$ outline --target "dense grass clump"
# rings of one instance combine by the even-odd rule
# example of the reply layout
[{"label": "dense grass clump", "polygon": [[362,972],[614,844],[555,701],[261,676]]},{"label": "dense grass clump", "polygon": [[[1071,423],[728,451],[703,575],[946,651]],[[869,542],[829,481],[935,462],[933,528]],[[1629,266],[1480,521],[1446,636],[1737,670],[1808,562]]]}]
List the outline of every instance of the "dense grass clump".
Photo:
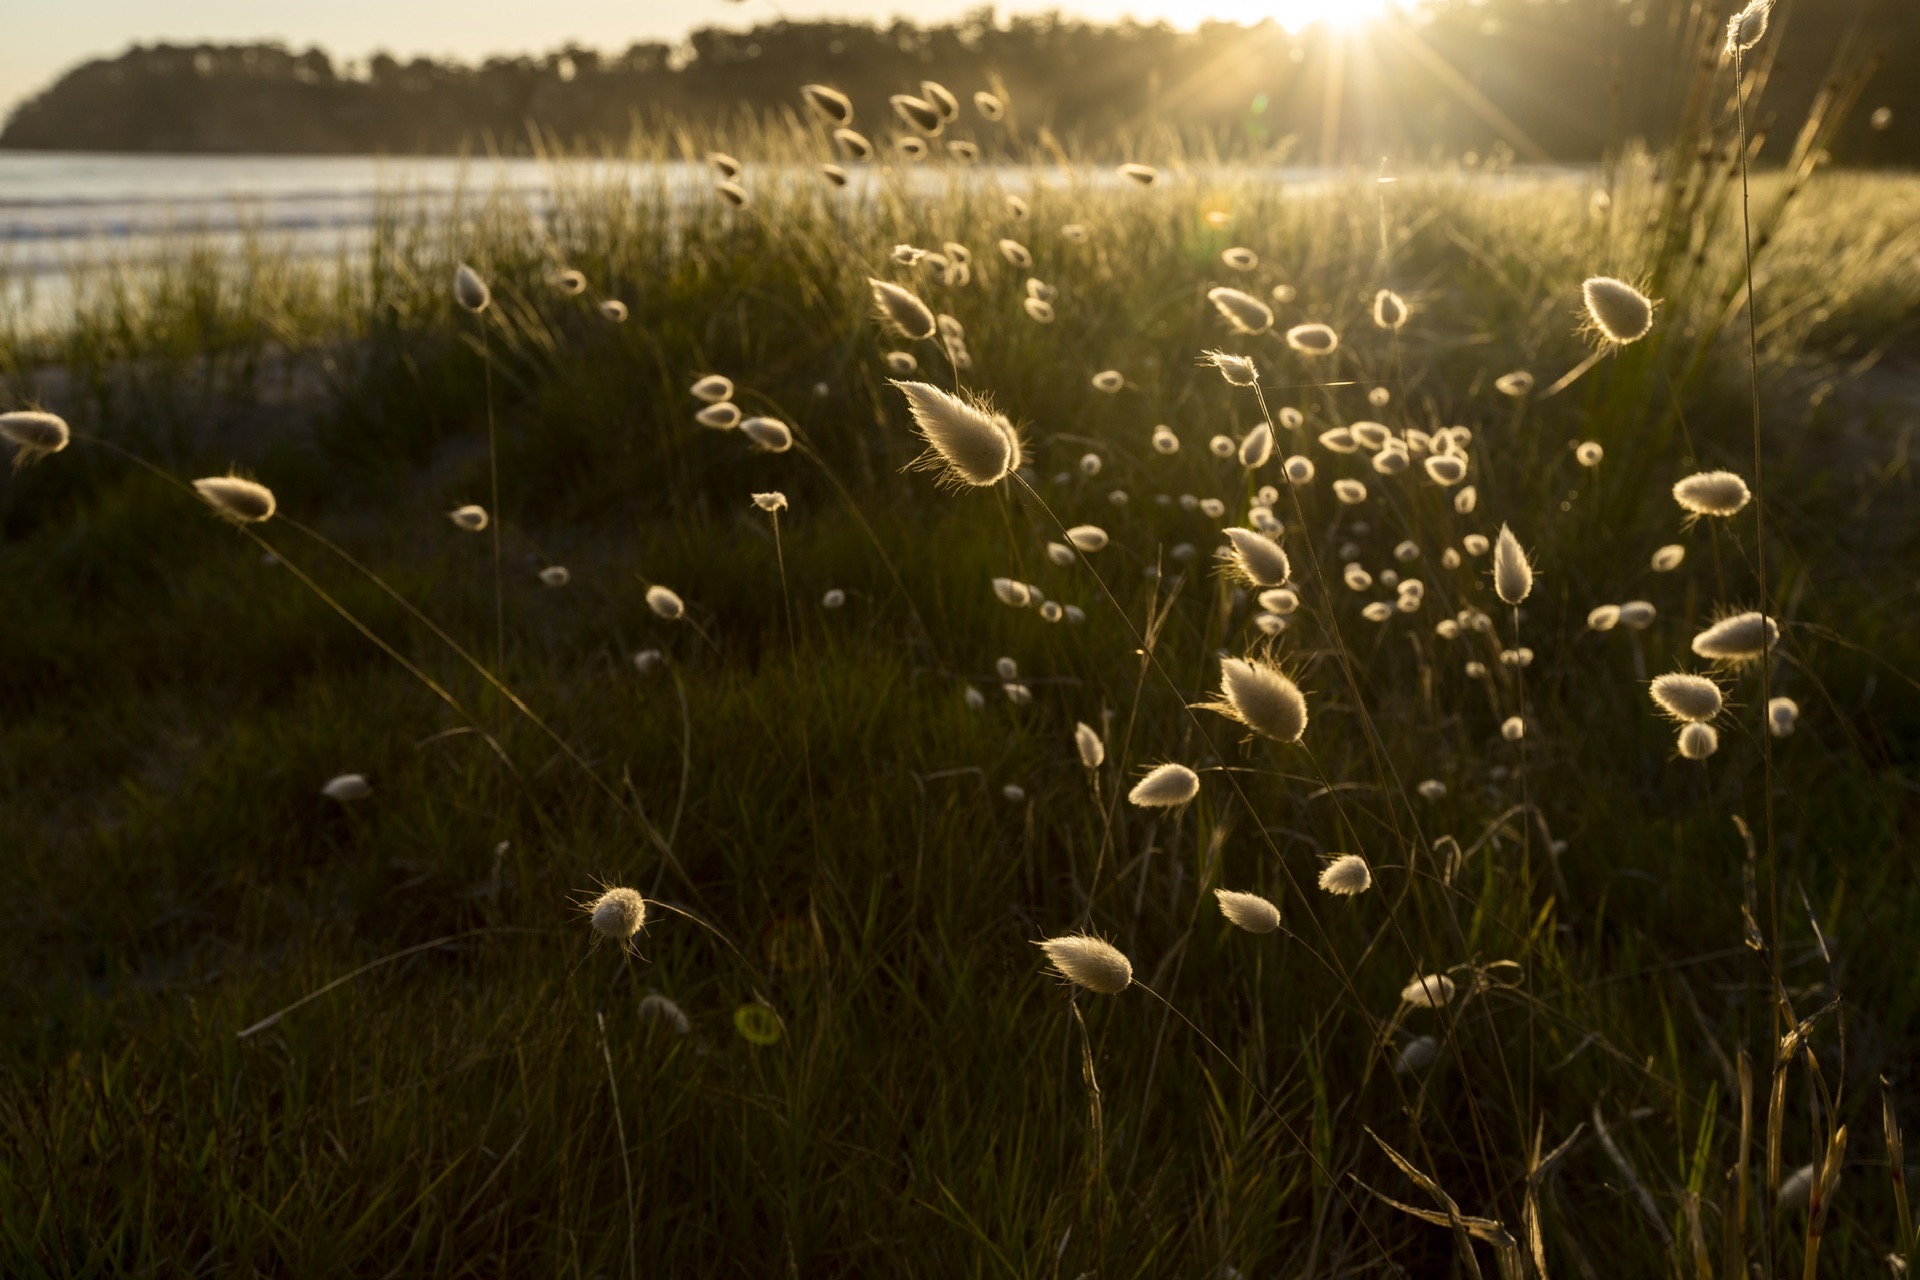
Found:
[{"label": "dense grass clump", "polygon": [[[1134,170],[873,163],[826,184],[832,121],[663,143],[652,185],[563,187],[541,228],[498,200],[441,225],[394,217],[365,261],[216,272],[195,260],[83,281],[71,328],[6,338],[3,411],[41,400],[73,427],[70,447],[10,477],[0,507],[0,845],[10,852],[0,1132],[0,1250],[6,1274],[483,1274],[1338,1275],[1871,1273],[1913,1250],[1897,1136],[1915,1117],[1920,985],[1912,973],[1916,735],[1912,479],[1893,413],[1920,287],[1911,181],[1793,170],[1755,179],[1764,493],[1680,509],[1688,476],[1752,474],[1745,255],[1724,155],[1623,159],[1603,178],[1445,172],[1292,188],[1142,139]],[[723,193],[692,156],[740,155]]]}]

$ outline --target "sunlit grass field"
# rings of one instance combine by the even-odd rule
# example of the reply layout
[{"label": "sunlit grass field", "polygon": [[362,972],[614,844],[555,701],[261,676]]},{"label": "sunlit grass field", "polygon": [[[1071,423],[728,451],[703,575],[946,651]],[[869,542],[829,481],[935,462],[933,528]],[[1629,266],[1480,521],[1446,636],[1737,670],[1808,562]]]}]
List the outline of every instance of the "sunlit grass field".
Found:
[{"label": "sunlit grass field", "polygon": [[[11,474],[0,491],[0,848],[5,850],[5,1060],[0,1065],[0,1257],[5,1275],[1581,1276],[1882,1275],[1913,1251],[1898,1130],[1915,1126],[1920,987],[1914,968],[1919,525],[1913,519],[1920,184],[1796,165],[1754,176],[1755,328],[1763,471],[1756,477],[1739,177],[1725,154],[1634,156],[1589,175],[1367,171],[1299,187],[1144,137],[1151,187],[1090,167],[860,166],[849,190],[821,181],[822,126],[658,140],[657,159],[738,155],[743,208],[675,169],[639,190],[567,187],[547,228],[479,191],[462,218],[427,225],[398,206],[366,257],[319,266],[258,254],[82,278],[73,324],[0,345],[0,411],[44,404],[72,423],[73,445]],[[987,488],[939,486],[892,378],[987,394],[1023,432],[1026,469]],[[1304,691],[1311,718],[1300,743],[1273,742],[1210,710],[1225,655],[1275,661]],[[1715,675],[1726,696],[1711,757],[1684,761],[1648,681],[1679,669]],[[1293,602],[1276,613],[1221,569],[1222,528],[1272,520],[1291,559]],[[1136,984],[1112,997],[1062,983],[1034,943],[1086,929],[1125,952]],[[1582,280],[1618,276],[1657,300],[1650,333],[1625,346],[1586,333]],[[970,368],[876,319],[870,277],[899,284],[960,325]],[[1682,476],[1724,467],[1754,485],[1765,507],[1766,597],[1754,510],[1691,520],[1670,492]],[[1755,608],[1781,626],[1767,662],[1712,664],[1689,645],[1718,616]],[[695,381],[717,373],[742,412],[788,425],[790,450],[696,424]],[[274,490],[276,517],[236,528],[185,485],[235,468]],[[632,943],[598,937],[582,907],[609,885],[637,888],[653,905]],[[1506,524],[1532,558],[1534,583],[1517,611],[1498,600],[1485,544]],[[1242,465],[1263,401],[1200,358],[1215,348],[1254,359],[1277,440],[1269,461]],[[1198,797],[1174,810],[1124,798],[1151,764],[1195,769]],[[1320,437],[1376,421],[1408,451],[1401,471]],[[1222,918],[1216,888],[1269,898],[1282,926],[1253,935]],[[1225,286],[1273,308],[1272,330],[1237,335],[1208,299]],[[1372,887],[1338,897],[1315,882],[1338,853],[1365,857]],[[1340,334],[1334,355],[1304,356],[1281,335],[1308,322]],[[454,297],[463,261],[492,289],[477,315]],[[894,250],[971,251],[967,279]],[[1796,701],[1794,732],[1768,737],[1766,694]],[[1402,998],[1423,974],[1451,980],[1441,1009]],[[1631,602],[1648,625],[1595,628],[1594,609]],[[1050,554],[1080,524],[1106,532],[1101,550]],[[1443,487],[1422,462],[1450,451],[1469,471]],[[1381,289],[1405,299],[1403,327],[1375,323]],[[340,803],[321,787],[351,772],[372,794]],[[1097,769],[1075,749],[1078,722],[1102,741]],[[490,512],[480,533],[447,518],[468,503]]]}]

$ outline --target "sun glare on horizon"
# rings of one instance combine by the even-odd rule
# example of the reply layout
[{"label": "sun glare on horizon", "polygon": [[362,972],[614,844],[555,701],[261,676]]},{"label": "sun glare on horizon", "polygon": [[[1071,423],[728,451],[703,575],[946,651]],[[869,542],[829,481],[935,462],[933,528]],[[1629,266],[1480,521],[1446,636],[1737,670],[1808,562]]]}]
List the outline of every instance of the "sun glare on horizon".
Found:
[{"label": "sun glare on horizon", "polygon": [[1204,0],[1198,4],[1185,0],[1088,0],[1074,7],[1090,18],[1113,22],[1128,17],[1147,22],[1165,21],[1181,28],[1192,27],[1206,21],[1223,21],[1251,25],[1270,20],[1293,32],[1321,24],[1344,30],[1355,30],[1381,17],[1395,7],[1396,0]]}]

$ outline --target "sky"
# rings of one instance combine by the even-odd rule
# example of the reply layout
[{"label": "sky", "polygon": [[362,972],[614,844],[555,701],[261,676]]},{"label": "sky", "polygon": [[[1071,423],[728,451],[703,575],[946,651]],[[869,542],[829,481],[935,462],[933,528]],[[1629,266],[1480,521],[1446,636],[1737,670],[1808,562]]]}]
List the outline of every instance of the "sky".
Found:
[{"label": "sky", "polygon": [[[494,53],[542,52],[574,41],[589,47],[620,49],[639,39],[677,40],[698,25],[746,26],[765,19],[833,17],[873,20],[904,16],[923,22],[945,21],[979,5],[979,0],[536,0],[130,0],[0,0],[0,115],[88,57],[116,54],[132,43],[246,42],[277,39],[299,49],[315,43],[337,57],[361,57],[382,48],[398,56],[451,55],[469,61]],[[1055,10],[1107,21],[1126,14],[1185,27],[1213,17],[1253,22],[1268,16],[1289,24],[1356,10],[1379,0],[999,0],[1000,13]]]}]

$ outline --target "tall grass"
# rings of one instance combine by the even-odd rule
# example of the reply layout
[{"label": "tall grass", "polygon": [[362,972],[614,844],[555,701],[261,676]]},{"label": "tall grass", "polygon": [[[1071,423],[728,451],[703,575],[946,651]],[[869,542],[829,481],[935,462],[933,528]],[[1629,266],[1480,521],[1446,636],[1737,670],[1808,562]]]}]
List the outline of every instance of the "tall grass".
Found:
[{"label": "tall grass", "polygon": [[[637,182],[558,177],[549,221],[483,195],[445,222],[393,210],[357,261],[214,263],[197,256],[80,279],[73,324],[0,345],[7,404],[41,397],[75,424],[75,447],[6,481],[0,554],[0,844],[12,852],[0,1133],[0,1243],[9,1273],[744,1274],[1726,1274],[1871,1274],[1912,1241],[1896,1147],[1920,1018],[1912,954],[1915,699],[1910,471],[1869,379],[1910,344],[1920,276],[1911,181],[1801,169],[1754,176],[1753,328],[1723,82],[1691,109],[1711,146],[1619,158],[1598,201],[1592,176],[1453,170],[1287,184],[1144,135],[1130,152],[1164,173],[1145,190],[1043,151],[1027,167],[867,166],[844,191],[817,179],[826,134],[798,120],[648,141]],[[1719,610],[1758,603],[1757,550],[1736,524],[1685,525],[1669,489],[1693,469],[1753,467],[1748,377],[1760,379],[1771,607],[1785,631],[1773,668],[1728,671],[1718,753],[1684,762],[1646,690]],[[1023,427],[1029,469],[990,490],[950,495],[905,468],[920,451],[884,356],[908,349],[931,381],[986,391]],[[344,556],[270,521],[274,561],[115,449],[187,478],[243,463]],[[1206,709],[1223,653],[1273,657],[1307,692],[1301,744],[1254,739]],[[1390,475],[1316,437],[1360,420],[1428,434],[1470,426],[1471,512],[1415,465]],[[1273,636],[1212,555],[1258,505],[1283,524],[1301,606]],[[1086,926],[1117,944],[1162,1004],[1061,990],[1029,943]],[[1645,281],[1659,301],[1653,332],[1583,372],[1579,282],[1598,273]],[[971,370],[875,324],[869,276],[896,281],[963,323]],[[1231,335],[1205,295],[1226,284],[1342,335],[1334,356],[1297,356],[1275,334]],[[573,904],[602,883],[636,885],[667,907],[626,952],[598,947]],[[793,425],[785,454],[694,424],[693,381],[728,375],[742,411]],[[442,514],[484,493],[494,464],[511,496],[498,598],[490,552]],[[1515,529],[1539,576],[1510,610],[1466,536]],[[1169,759],[1199,772],[1199,797],[1170,811],[1125,802],[1145,767]],[[974,250],[964,286],[892,262],[894,245]],[[1215,888],[1278,903],[1281,929],[1255,937],[1221,919]],[[494,287],[484,343],[445,285],[463,260]],[[1764,786],[1764,687],[1804,709]],[[699,157],[720,148],[746,160],[743,209],[711,197]],[[1763,919],[1755,828],[1771,794],[1780,923]],[[1852,1132],[1809,1216],[1775,1193]],[[1363,854],[1373,886],[1351,899],[1315,887],[1334,854]],[[1588,630],[1591,608],[1638,598],[1658,606],[1650,629]],[[1207,447],[1265,424],[1278,447],[1258,471]],[[993,579],[1033,585],[1084,623],[1001,604]],[[1258,399],[1197,360],[1210,347],[1254,358]],[[504,684],[529,712],[478,726],[458,713]],[[1045,549],[1085,523],[1109,537],[1060,564]],[[351,807],[318,792],[349,770],[374,786]],[[1029,318],[1027,276],[1054,286],[1052,324]],[[1557,395],[1504,396],[1494,380],[1520,369]],[[1370,318],[1386,287],[1412,310],[1392,332]],[[1082,721],[1105,740],[1092,780],[1074,737]],[[686,599],[681,621],[647,608],[654,582]],[[777,488],[791,503],[774,525],[749,496]],[[1284,484],[1287,454],[1315,460],[1313,484]],[[562,266],[587,275],[579,298],[549,287]],[[1332,479],[1363,480],[1365,503],[1337,503]],[[1002,695],[1004,655],[1031,699]]]}]

